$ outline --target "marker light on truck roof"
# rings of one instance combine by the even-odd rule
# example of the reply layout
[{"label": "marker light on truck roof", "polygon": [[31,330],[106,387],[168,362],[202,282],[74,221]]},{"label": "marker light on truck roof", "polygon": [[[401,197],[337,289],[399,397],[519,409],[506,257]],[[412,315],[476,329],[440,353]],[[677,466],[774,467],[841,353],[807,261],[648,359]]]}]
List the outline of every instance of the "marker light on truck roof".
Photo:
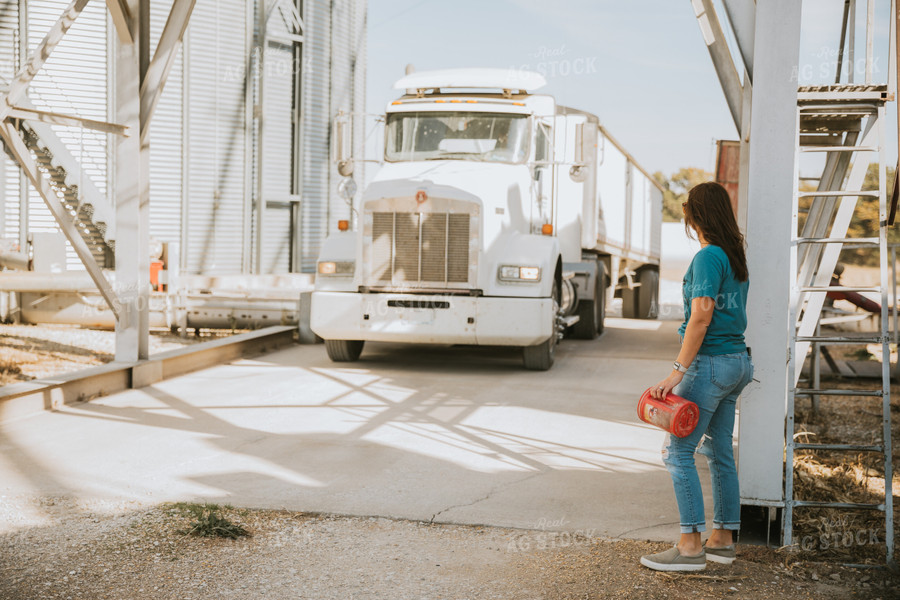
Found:
[{"label": "marker light on truck roof", "polygon": [[544,235],[552,235],[553,233],[553,225],[548,223],[542,225],[541,232]]},{"label": "marker light on truck roof", "polygon": [[338,230],[342,232],[350,230],[349,229],[349,221],[347,220],[339,220],[338,223]]}]

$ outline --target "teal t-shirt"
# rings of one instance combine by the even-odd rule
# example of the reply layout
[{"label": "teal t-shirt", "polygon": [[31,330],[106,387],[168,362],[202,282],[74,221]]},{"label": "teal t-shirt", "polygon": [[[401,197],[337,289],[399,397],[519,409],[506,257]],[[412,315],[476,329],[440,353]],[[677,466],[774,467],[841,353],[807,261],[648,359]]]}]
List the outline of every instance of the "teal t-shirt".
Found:
[{"label": "teal t-shirt", "polygon": [[685,319],[678,332],[683,338],[691,313],[691,303],[694,298],[711,298],[715,305],[712,318],[699,352],[705,355],[718,355],[742,352],[746,350],[744,335],[747,323],[746,304],[749,282],[741,282],[737,281],[725,251],[714,245],[707,245],[695,255],[685,275],[683,283],[683,296]]}]

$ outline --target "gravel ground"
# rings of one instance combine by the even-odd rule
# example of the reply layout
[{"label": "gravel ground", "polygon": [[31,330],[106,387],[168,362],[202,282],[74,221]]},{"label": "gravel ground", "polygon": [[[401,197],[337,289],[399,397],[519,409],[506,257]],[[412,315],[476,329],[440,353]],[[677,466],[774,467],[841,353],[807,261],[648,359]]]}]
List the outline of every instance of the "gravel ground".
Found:
[{"label": "gravel ground", "polygon": [[[61,374],[91,367],[113,361],[115,352],[115,333],[111,331],[87,329],[68,325],[8,325],[0,325],[0,385]],[[196,343],[212,339],[221,334],[181,337],[166,331],[152,331],[150,337],[150,350],[151,354],[179,348]],[[220,335],[231,335],[229,330]]]},{"label": "gravel ground", "polygon": [[183,508],[173,504],[128,511],[128,505],[83,505],[67,498],[41,498],[27,508],[42,510],[48,525],[16,529],[14,515],[25,506],[13,506],[9,500],[0,514],[6,533],[0,534],[0,598],[7,600],[66,599],[310,599],[447,599],[716,598],[737,597],[775,599],[898,598],[897,583],[882,572],[859,572],[838,567],[794,562],[792,557],[758,547],[739,547],[739,559],[731,567],[711,563],[703,573],[687,575],[654,573],[638,565],[640,555],[664,549],[665,544],[605,539],[540,531],[446,525],[393,520],[223,508],[223,515],[247,528],[252,536],[235,539],[205,538],[184,534],[192,522]]}]

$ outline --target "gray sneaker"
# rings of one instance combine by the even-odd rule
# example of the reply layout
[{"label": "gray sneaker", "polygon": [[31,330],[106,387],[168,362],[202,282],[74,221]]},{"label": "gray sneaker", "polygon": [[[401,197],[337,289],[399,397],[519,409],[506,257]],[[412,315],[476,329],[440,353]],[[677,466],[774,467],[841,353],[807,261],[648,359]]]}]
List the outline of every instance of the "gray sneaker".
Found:
[{"label": "gray sneaker", "polygon": [[642,556],[640,560],[641,564],[651,569],[659,571],[700,571],[705,569],[706,565],[706,553],[704,552],[696,556],[685,556],[681,554],[676,546],[668,550],[655,554]]},{"label": "gray sneaker", "polygon": [[708,547],[704,541],[704,547],[708,560],[714,562],[729,565],[735,561],[736,557],[735,547],[733,544],[725,547]]}]

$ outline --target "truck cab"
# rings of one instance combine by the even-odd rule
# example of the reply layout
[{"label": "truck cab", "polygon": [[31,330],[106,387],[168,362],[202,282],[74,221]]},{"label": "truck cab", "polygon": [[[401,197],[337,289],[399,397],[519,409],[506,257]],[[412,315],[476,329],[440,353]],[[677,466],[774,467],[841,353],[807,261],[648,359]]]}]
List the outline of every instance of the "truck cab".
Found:
[{"label": "truck cab", "polygon": [[[394,85],[407,92],[386,108],[384,164],[364,191],[357,208],[355,225],[328,237],[321,250],[311,308],[311,330],[324,339],[329,356],[336,361],[356,361],[366,340],[417,343],[520,346],[526,368],[544,370],[552,366],[558,341],[584,317],[590,338],[602,330],[604,300],[609,282],[606,263],[598,259],[584,266],[581,223],[592,152],[584,148],[595,139],[585,133],[585,115],[561,116],[553,97],[531,93],[546,83],[541,75],[496,69],[457,69],[408,75]],[[577,302],[591,303],[591,315],[579,314]]]}]

